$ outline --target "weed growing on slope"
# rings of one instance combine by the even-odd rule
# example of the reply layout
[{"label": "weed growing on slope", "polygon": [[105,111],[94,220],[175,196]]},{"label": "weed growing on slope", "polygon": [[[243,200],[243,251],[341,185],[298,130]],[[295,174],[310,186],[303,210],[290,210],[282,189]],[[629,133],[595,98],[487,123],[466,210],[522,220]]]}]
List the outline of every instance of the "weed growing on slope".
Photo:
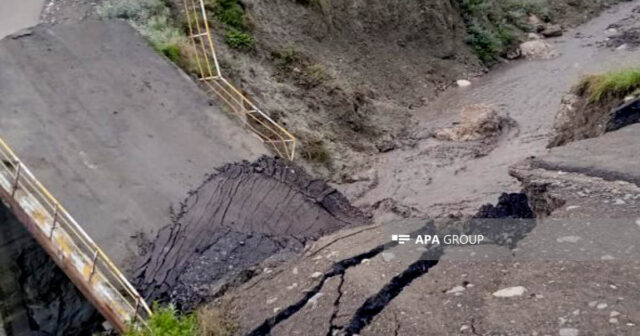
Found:
[{"label": "weed growing on slope", "polygon": [[196,72],[195,57],[195,53],[189,43],[181,24],[172,19],[170,10],[167,4],[162,0],[108,0],[101,5],[97,10],[99,15],[105,18],[112,19],[116,18],[126,20],[142,35],[147,39],[154,49],[165,56],[191,74]]},{"label": "weed growing on slope", "polygon": [[588,76],[582,79],[575,89],[576,93],[581,96],[586,97],[590,103],[597,103],[605,100],[622,98],[640,89],[640,68],[629,68],[627,69],[616,70],[601,74]]},{"label": "weed growing on slope", "polygon": [[255,45],[254,40],[250,33],[249,24],[244,8],[239,0],[205,0],[205,7],[213,14],[215,18],[223,24],[225,28],[224,37],[225,42],[232,48],[244,51],[248,51],[253,49]]},{"label": "weed growing on slope", "polygon": [[199,336],[198,331],[198,326],[196,316],[192,314],[188,314],[184,315],[180,313],[172,306],[161,308],[158,304],[154,304],[153,309],[154,313],[151,318],[147,321],[148,328],[133,328],[124,335],[127,336]]}]

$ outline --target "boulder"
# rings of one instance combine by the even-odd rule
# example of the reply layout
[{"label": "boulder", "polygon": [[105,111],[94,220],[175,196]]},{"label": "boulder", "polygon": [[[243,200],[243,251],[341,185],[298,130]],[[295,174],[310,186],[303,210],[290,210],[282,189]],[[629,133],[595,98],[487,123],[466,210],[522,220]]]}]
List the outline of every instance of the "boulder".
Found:
[{"label": "boulder", "polygon": [[558,55],[554,48],[548,43],[544,41],[540,40],[531,40],[533,41],[528,41],[521,44],[520,48],[522,56],[529,59],[550,59],[555,57]]},{"label": "boulder", "polygon": [[547,25],[544,30],[540,31],[543,36],[548,38],[562,36],[563,32],[561,26],[557,24],[550,24],[552,25]]}]

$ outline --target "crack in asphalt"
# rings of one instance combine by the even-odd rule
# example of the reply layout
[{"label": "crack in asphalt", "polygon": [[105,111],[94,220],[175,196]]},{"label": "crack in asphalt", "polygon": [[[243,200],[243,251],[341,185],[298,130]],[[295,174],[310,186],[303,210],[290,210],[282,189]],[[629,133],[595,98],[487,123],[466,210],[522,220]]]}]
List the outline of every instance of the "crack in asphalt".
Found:
[{"label": "crack in asphalt", "polygon": [[[250,332],[247,336],[261,336],[270,335],[273,328],[297,313],[315,296],[320,292],[327,280],[340,275],[344,283],[344,275],[347,269],[361,264],[363,260],[373,258],[387,249],[394,247],[398,244],[394,241],[379,245],[368,251],[352,257],[334,263],[330,270],[324,273],[318,284],[308,291],[300,300],[266,320]],[[381,312],[388,303],[394,298],[409,284],[418,277],[424,274],[437,263],[437,260],[418,260],[412,264],[402,273],[391,280],[380,292],[366,300],[364,304],[357,310],[347,328],[347,334],[352,335],[349,330],[360,330],[370,322],[374,316]],[[436,231],[433,220],[421,228],[409,234],[413,235],[432,234]],[[425,256],[442,255],[442,250],[433,255],[433,251],[426,251],[421,256]],[[330,326],[330,333],[341,328],[336,326]],[[337,303],[341,299],[341,282]]]}]

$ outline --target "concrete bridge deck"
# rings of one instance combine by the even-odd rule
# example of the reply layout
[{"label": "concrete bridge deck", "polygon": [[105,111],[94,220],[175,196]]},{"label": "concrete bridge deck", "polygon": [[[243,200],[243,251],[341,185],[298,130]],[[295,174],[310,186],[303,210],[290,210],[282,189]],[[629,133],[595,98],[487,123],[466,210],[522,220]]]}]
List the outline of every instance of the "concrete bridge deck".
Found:
[{"label": "concrete bridge deck", "polygon": [[254,158],[268,152],[264,145],[218,108],[211,104],[205,93],[170,62],[156,54],[130,26],[123,22],[85,22],[73,25],[39,26],[26,35],[7,37],[0,42],[0,133],[22,160],[69,211],[95,241],[122,268],[127,270],[137,247],[134,235],[141,233],[150,234],[169,223],[169,208],[183,199],[189,190],[201,183],[205,174],[211,172],[212,168],[229,162]]}]

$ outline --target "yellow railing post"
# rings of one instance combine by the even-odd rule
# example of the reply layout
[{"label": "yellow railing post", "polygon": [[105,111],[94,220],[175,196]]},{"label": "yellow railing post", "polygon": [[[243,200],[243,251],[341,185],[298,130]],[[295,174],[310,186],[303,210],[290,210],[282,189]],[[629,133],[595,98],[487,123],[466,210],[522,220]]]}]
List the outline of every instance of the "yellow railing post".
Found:
[{"label": "yellow railing post", "polygon": [[[201,82],[236,115],[240,118],[245,126],[264,143],[270,146],[281,157],[291,160],[295,158],[297,139],[283,127],[262,111],[241,92],[232,85],[221,73],[208,21],[208,17],[203,0],[183,0],[188,25],[189,35],[194,52]],[[215,75],[211,70],[215,69]]]}]

